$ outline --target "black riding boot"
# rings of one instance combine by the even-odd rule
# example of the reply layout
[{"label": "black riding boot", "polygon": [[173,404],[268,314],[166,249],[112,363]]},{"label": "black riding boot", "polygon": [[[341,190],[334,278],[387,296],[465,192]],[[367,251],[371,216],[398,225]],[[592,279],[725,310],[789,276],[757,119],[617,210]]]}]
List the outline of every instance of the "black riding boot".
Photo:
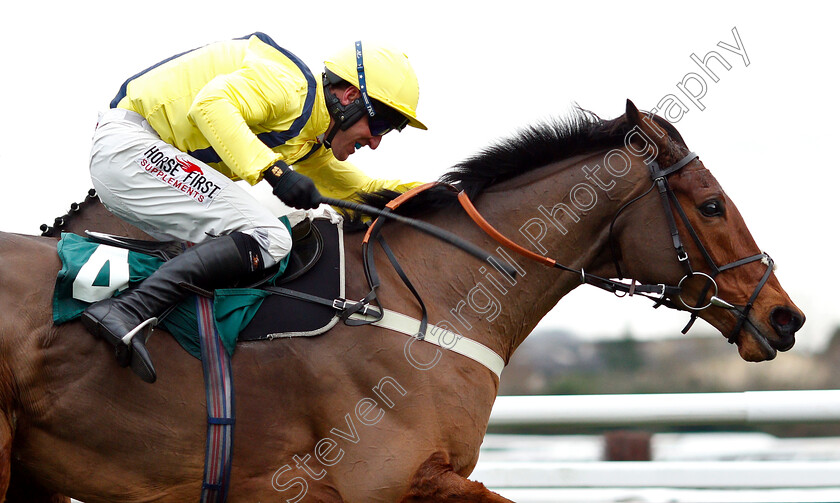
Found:
[{"label": "black riding boot", "polygon": [[181,254],[166,262],[154,273],[137,286],[116,297],[103,300],[88,307],[82,315],[82,323],[93,335],[104,338],[114,345],[117,358],[121,366],[131,366],[132,370],[145,381],[151,383],[156,380],[156,374],[145,343],[159,316],[184,298],[188,292],[181,287],[181,283],[191,284],[208,291],[234,286],[239,279],[260,268],[262,262],[256,242],[249,236],[239,233],[213,239],[188,249]]}]

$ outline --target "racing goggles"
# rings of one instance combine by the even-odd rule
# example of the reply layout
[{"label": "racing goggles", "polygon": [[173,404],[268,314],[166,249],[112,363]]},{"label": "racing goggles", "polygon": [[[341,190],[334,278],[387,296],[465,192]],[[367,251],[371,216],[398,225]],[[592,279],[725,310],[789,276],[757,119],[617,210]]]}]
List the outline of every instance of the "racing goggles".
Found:
[{"label": "racing goggles", "polygon": [[372,136],[382,136],[393,130],[400,131],[406,127],[409,119],[385,104],[372,99],[373,103],[374,115],[368,117],[369,121],[369,129]]}]

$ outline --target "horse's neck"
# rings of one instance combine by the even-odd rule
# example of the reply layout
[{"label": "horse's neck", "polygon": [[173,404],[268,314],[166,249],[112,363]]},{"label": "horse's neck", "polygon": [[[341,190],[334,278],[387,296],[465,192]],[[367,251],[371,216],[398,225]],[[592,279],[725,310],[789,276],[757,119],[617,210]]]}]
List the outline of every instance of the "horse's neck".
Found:
[{"label": "horse's neck", "polygon": [[[613,217],[623,203],[639,191],[642,170],[635,168],[606,191],[587,179],[583,166],[603,164],[603,152],[573,158],[524,174],[484,192],[475,203],[480,213],[503,234],[527,249],[550,257],[564,265],[603,276],[614,276],[609,248],[609,228]],[[509,280],[494,268],[467,257],[445,244],[425,241],[427,249],[422,255],[419,270],[414,273],[422,282],[438,316],[432,322],[444,320],[468,337],[482,342],[507,360],[542,318],[565,295],[580,284],[580,276],[540,264],[508,251],[507,255],[521,272],[516,279]],[[436,223],[491,251],[499,247],[456,207],[431,219]],[[591,202],[585,198],[594,194],[596,199]]]}]

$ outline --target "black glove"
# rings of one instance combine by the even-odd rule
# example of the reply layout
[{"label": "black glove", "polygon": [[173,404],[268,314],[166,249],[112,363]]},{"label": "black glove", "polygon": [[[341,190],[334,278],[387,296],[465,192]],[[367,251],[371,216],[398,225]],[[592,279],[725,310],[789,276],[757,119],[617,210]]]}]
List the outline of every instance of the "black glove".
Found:
[{"label": "black glove", "polygon": [[[273,192],[284,204],[297,209],[313,209],[319,206],[321,200],[321,196],[314,183],[310,178],[294,171],[284,164],[279,163],[265,172],[264,177],[273,187]],[[280,173],[278,177],[278,170]]]}]

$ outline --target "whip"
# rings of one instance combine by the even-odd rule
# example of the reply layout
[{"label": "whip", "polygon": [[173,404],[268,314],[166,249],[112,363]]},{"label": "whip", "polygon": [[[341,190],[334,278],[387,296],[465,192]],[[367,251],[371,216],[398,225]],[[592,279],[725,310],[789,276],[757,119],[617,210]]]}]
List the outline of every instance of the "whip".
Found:
[{"label": "whip", "polygon": [[516,270],[494,256],[475,245],[446,230],[423,221],[407,217],[379,209],[369,205],[336,199],[322,196],[320,201],[326,204],[366,214],[390,219],[408,225],[460,249],[482,261],[487,261],[492,258],[491,264],[501,269],[512,278],[516,277]]}]

